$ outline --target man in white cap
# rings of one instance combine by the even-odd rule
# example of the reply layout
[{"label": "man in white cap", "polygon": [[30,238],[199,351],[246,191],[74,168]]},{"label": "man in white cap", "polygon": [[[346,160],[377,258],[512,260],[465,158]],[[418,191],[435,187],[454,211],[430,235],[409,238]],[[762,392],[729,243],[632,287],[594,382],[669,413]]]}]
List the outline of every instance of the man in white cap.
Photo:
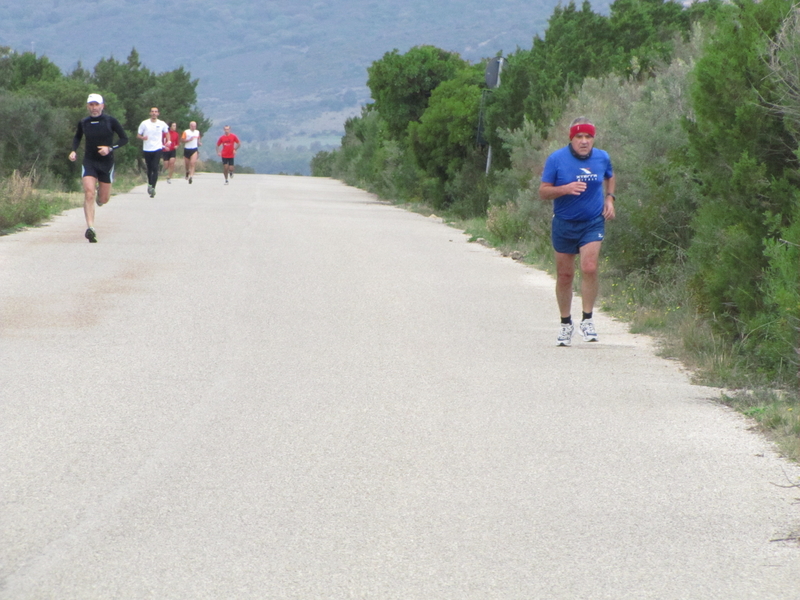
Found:
[{"label": "man in white cap", "polygon": [[[128,137],[119,122],[111,116],[103,114],[104,102],[101,95],[92,92],[87,99],[87,108],[90,115],[79,121],[72,145],[72,151],[69,155],[69,160],[74,162],[77,157],[76,153],[82,138],[86,137],[82,170],[82,181],[84,192],[84,210],[87,227],[85,237],[92,243],[98,242],[94,228],[95,200],[98,206],[106,204],[110,198],[114,168],[114,150],[128,143]],[[118,139],[117,144],[113,143],[114,133]]]},{"label": "man in white cap", "polygon": [[155,190],[158,178],[160,164],[165,137],[169,137],[169,126],[163,121],[159,119],[159,109],[153,106],[150,110],[150,117],[141,123],[138,129],[137,137],[143,141],[143,154],[147,169],[148,185],[148,192],[151,198],[155,196]]}]

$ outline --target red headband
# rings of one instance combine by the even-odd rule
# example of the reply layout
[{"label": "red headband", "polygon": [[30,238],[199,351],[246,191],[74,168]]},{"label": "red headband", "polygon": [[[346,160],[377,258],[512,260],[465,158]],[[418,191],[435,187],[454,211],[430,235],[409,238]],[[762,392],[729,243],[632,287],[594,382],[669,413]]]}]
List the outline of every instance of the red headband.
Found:
[{"label": "red headband", "polygon": [[571,141],[578,133],[585,133],[591,136],[591,137],[595,137],[596,131],[595,126],[590,123],[579,123],[571,127],[569,137]]}]

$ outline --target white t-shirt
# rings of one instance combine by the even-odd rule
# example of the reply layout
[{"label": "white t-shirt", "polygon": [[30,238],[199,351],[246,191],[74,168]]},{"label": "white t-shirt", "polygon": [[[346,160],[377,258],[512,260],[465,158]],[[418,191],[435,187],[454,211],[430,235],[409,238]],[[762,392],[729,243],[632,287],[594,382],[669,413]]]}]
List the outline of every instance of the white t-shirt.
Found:
[{"label": "white t-shirt", "polygon": [[200,131],[196,129],[194,130],[188,129],[184,131],[183,137],[185,149],[198,149],[198,141],[200,137]]},{"label": "white t-shirt", "polygon": [[163,135],[169,131],[169,127],[164,121],[158,120],[154,122],[148,119],[141,123],[138,130],[138,134],[149,138],[143,141],[143,151],[149,152],[162,150],[163,146]]}]

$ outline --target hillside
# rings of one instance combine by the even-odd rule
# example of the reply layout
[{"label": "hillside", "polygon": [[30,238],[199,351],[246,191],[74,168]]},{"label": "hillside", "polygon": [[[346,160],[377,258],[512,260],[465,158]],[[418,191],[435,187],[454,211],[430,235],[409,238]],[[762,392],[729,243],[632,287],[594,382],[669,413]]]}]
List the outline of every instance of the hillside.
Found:
[{"label": "hillside", "polygon": [[[557,0],[498,0],[490,4],[476,0],[404,1],[354,0],[320,0],[309,4],[288,1],[219,3],[211,0],[113,0],[101,3],[78,0],[42,0],[34,5],[0,5],[0,45],[44,55],[68,73],[79,63],[90,69],[103,56],[124,60],[134,46],[145,66],[159,72],[185,66],[198,80],[199,107],[215,122],[215,129],[228,122],[248,145],[247,153],[255,164],[257,155],[269,149],[273,154],[281,152],[276,146],[338,144],[344,118],[358,112],[358,107],[369,101],[366,67],[394,48],[404,51],[415,45],[431,44],[456,52],[470,61],[531,46],[534,35],[543,32]],[[593,7],[603,11],[608,4]]]}]

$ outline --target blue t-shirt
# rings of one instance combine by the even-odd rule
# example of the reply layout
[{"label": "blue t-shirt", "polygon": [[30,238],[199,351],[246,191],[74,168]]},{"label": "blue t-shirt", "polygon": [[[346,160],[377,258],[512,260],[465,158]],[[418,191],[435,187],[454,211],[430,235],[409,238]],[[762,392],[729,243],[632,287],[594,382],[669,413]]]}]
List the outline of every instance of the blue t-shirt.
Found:
[{"label": "blue t-shirt", "polygon": [[587,183],[587,189],[579,195],[565,195],[554,199],[554,214],[561,219],[569,221],[589,221],[602,214],[604,205],[604,180],[613,177],[613,170],[610,158],[607,152],[594,147],[588,158],[582,160],[575,157],[568,146],[554,152],[548,157],[540,180],[558,187],[576,181],[583,181]]}]

